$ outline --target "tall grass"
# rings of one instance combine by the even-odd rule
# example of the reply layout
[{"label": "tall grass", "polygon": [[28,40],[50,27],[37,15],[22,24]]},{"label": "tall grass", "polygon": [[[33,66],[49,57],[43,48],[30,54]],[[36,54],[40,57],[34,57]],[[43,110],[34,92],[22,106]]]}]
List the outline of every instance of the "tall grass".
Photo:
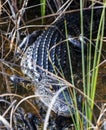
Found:
[{"label": "tall grass", "polygon": [[[103,40],[104,31],[105,17],[105,8],[106,4],[104,2],[104,8],[103,8],[101,16],[100,21],[98,32],[96,44],[95,49],[94,59],[93,66],[92,78],[91,82],[91,86],[92,88],[90,94],[92,95],[90,95],[93,101],[94,101],[96,88],[97,81],[98,71],[99,67],[98,66],[100,63],[101,54],[102,50]],[[92,102],[91,107],[92,110],[94,105],[94,104]]]},{"label": "tall grass", "polygon": [[[70,55],[70,51],[71,51],[69,46],[68,39],[67,42],[67,49],[68,55],[69,65],[71,78],[71,82],[74,86],[75,85],[74,80],[73,76],[74,77],[73,71],[72,60]],[[80,130],[78,129],[82,127],[79,127],[79,122],[80,116],[78,112],[78,111],[75,110],[75,120],[72,114],[70,114],[72,118],[75,128],[75,129]],[[76,110],[78,108],[77,103],[76,91],[74,88],[72,92],[73,92],[73,93],[70,98],[71,101],[73,97],[73,104],[72,105],[76,107]],[[64,22],[65,26],[65,30],[66,38],[67,40],[68,38],[68,34],[67,25],[67,21]],[[71,93],[69,88],[69,90],[70,95]],[[66,101],[67,101],[67,100],[66,99]],[[70,109],[70,108],[69,107],[69,109]],[[70,111],[70,113],[71,113],[71,112]]]},{"label": "tall grass", "polygon": [[[97,82],[98,72],[101,56],[103,42],[104,30],[105,18],[105,14],[106,2],[104,2],[103,5],[103,9],[101,15],[100,20],[97,37],[95,45],[95,49],[93,61],[92,60],[92,39],[93,41],[92,37],[93,19],[95,17],[94,14],[94,5],[91,9],[91,15],[90,32],[90,37],[89,44],[87,48],[87,63],[86,63],[84,51],[84,45],[83,41],[85,40],[82,40],[81,47],[82,67],[82,73],[83,85],[83,89],[84,95],[88,96],[87,97],[85,101],[83,102],[82,109],[82,113],[86,116],[83,118],[81,118],[81,114],[77,111],[75,111],[75,119],[73,120],[75,127],[76,130],[88,129],[92,128],[91,127],[93,116],[93,112],[95,101],[95,97]],[[84,31],[83,18],[83,4],[84,6],[83,0],[80,0],[80,8],[81,28],[81,32],[82,38],[84,38],[84,34],[83,29]],[[69,47],[68,44],[68,40],[67,43],[67,49],[69,57],[70,68],[70,72],[72,79],[72,83],[74,86],[73,72],[71,60]],[[74,96],[71,95],[72,99],[73,97],[75,107],[77,108],[77,102],[76,91],[73,91],[73,94]],[[66,30],[66,38],[67,40],[67,32],[67,27]],[[92,2],[92,5],[95,3],[93,2]],[[66,28],[66,24],[65,22],[65,26]]]},{"label": "tall grass", "polygon": [[[45,16],[46,10],[46,0],[40,0],[41,6],[41,16]],[[42,17],[42,25],[44,23],[44,19]]]},{"label": "tall grass", "polygon": [[[84,110],[85,116],[86,114],[87,120],[88,120],[91,122],[92,122],[92,120],[94,104],[97,82],[98,71],[100,62],[102,48],[103,40],[104,31],[105,15],[105,8],[106,4],[104,2],[103,6],[104,5],[101,16],[99,26],[97,38],[95,45],[95,49],[93,62],[92,62],[91,58],[92,59],[91,53],[92,47],[92,32],[93,18],[95,17],[93,13],[93,7],[92,5],[91,20],[90,26],[91,24],[90,31],[91,29],[90,34],[90,42],[88,51],[87,56],[87,71],[85,70],[85,66],[84,49],[84,45],[82,41],[82,66],[83,82],[83,90],[84,94],[88,96],[91,100],[87,99],[83,104],[85,109]],[[81,32],[82,36],[84,35],[83,30],[83,4],[82,0],[80,0],[80,6],[81,12],[80,10],[81,18]],[[86,129],[89,129],[91,127],[89,123],[90,122],[86,121]],[[87,74],[84,73],[87,72]],[[93,63],[93,67],[92,66]],[[93,5],[93,2],[92,3]]]}]

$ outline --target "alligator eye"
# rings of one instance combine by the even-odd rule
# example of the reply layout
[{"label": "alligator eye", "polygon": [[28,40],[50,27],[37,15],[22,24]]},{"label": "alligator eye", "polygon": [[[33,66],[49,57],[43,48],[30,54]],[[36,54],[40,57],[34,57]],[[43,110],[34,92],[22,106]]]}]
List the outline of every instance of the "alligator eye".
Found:
[{"label": "alligator eye", "polygon": [[12,75],[11,77],[10,75],[10,80],[14,83],[18,83],[23,82],[28,84],[29,83],[30,85],[31,82],[23,78],[16,75]]},{"label": "alligator eye", "polygon": [[10,75],[10,79],[13,83],[17,83],[21,82],[21,80],[18,76],[14,75],[12,75],[11,77]]}]

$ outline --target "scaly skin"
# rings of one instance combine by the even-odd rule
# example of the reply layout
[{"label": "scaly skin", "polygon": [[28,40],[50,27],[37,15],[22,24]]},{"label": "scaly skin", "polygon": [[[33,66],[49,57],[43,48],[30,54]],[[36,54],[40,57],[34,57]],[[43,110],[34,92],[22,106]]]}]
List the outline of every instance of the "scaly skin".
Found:
[{"label": "scaly skin", "polygon": [[[40,100],[48,107],[53,97],[59,89],[59,88],[67,86],[64,81],[60,80],[56,77],[52,77],[51,74],[47,73],[47,71],[58,74],[60,77],[61,75],[59,72],[60,70],[61,74],[63,70],[65,76],[68,77],[70,69],[69,60],[66,42],[62,42],[67,39],[65,38],[67,37],[68,39],[71,58],[73,69],[73,74],[76,69],[82,67],[78,64],[81,60],[81,56],[80,58],[81,52],[81,38],[80,19],[80,15],[79,11],[74,13],[68,14],[63,17],[65,18],[60,18],[57,22],[49,27],[40,34],[30,45],[31,35],[34,35],[32,34],[31,34],[29,39],[28,40],[28,46],[24,54],[21,59],[21,62],[22,72],[26,75],[33,81],[35,86],[36,86],[36,90],[35,94],[39,94],[41,95]],[[58,115],[69,116],[70,114],[70,110],[73,114],[74,112],[74,107],[72,98],[67,88],[66,90],[65,88],[64,93],[60,93],[60,94],[54,104],[52,109],[54,112],[60,114]],[[83,17],[84,23],[83,21],[84,36],[84,40],[83,40],[85,51],[89,40],[85,40],[88,38],[89,39],[90,30],[91,16],[91,10],[88,10],[83,12]],[[94,16],[92,26],[92,34],[93,38],[96,38],[98,30],[100,19],[101,13],[101,9],[95,9],[94,12]],[[66,37],[65,25],[64,24],[64,20],[66,20],[66,28],[68,34]],[[24,44],[26,44],[26,42],[24,39]],[[23,50],[22,46],[20,45],[21,49]],[[106,26],[105,24],[105,28],[106,30]],[[47,70],[46,72],[43,70]],[[79,103],[81,104],[80,100]]]}]

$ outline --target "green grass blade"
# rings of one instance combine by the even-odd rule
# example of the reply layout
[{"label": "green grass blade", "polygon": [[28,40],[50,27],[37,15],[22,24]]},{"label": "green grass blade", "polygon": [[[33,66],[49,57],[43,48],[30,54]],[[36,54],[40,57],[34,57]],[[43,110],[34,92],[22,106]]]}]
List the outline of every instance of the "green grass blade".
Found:
[{"label": "green grass blade", "polygon": [[[46,12],[46,0],[40,0],[41,6],[41,15],[42,17],[45,16]],[[44,18],[42,18],[42,25],[44,22]]]}]

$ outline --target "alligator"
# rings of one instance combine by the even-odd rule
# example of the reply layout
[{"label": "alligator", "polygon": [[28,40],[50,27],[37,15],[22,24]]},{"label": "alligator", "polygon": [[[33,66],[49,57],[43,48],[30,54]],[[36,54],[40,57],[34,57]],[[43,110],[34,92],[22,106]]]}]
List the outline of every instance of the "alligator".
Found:
[{"label": "alligator", "polygon": [[[65,14],[54,23],[52,24],[46,29],[42,32],[36,31],[24,38],[24,39],[18,46],[18,48],[17,53],[21,53],[21,64],[20,62],[22,72],[29,78],[31,79],[34,84],[36,88],[35,94],[40,95],[41,95],[39,98],[42,103],[47,107],[49,107],[53,97],[57,94],[60,89],[64,88],[58,95],[52,107],[52,110],[59,115],[65,116],[69,116],[70,114],[74,113],[75,109],[74,102],[73,104],[73,99],[70,93],[70,88],[65,82],[65,81],[60,78],[57,77],[57,76],[64,77],[68,78],[70,74],[70,64],[69,59],[71,59],[71,64],[73,68],[73,74],[76,69],[79,71],[81,67],[78,63],[82,61],[81,60],[82,44],[83,44],[84,53],[86,56],[87,46],[91,44],[93,49],[95,48],[94,42],[89,40],[91,32],[92,32],[92,39],[96,39],[99,27],[102,12],[102,8],[95,8],[97,9],[93,9],[93,17],[91,16],[92,14],[92,9],[88,9],[83,11],[83,23],[82,21],[83,29],[83,33],[81,30],[81,20],[80,11],[73,12],[69,14]],[[81,104],[81,100],[78,99],[79,104]],[[56,75],[56,78],[53,74],[52,76],[52,73]],[[105,32],[106,30],[106,23],[105,26]],[[92,21],[91,23],[91,19],[92,17]],[[92,29],[91,27],[92,24]]]}]

